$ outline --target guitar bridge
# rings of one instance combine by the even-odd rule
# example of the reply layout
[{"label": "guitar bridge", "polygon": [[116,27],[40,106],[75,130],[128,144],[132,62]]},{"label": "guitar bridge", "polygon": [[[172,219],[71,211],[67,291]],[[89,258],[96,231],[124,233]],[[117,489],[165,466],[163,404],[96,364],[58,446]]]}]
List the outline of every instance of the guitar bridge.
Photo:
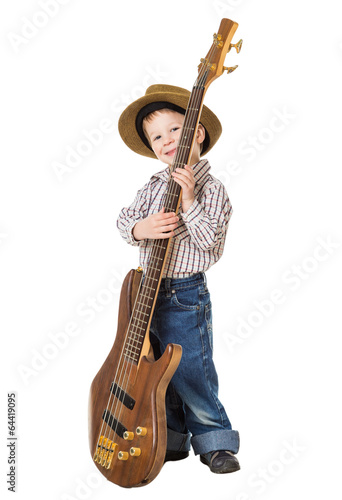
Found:
[{"label": "guitar bridge", "polygon": [[109,469],[111,465],[114,454],[117,444],[107,438],[104,438],[104,436],[101,436],[98,443],[96,451],[93,457],[94,461],[98,463],[107,469]]}]

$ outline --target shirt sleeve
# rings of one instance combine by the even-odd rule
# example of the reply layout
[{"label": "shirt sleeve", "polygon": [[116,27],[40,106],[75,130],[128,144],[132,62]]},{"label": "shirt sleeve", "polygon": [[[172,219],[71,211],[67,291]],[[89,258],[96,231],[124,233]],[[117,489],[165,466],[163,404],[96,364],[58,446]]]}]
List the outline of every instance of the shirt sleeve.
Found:
[{"label": "shirt sleeve", "polygon": [[189,232],[191,240],[202,250],[208,250],[213,248],[221,242],[225,240],[229,221],[233,211],[228,195],[222,183],[215,183],[206,189],[200,201],[195,200],[186,213],[179,212]]},{"label": "shirt sleeve", "polygon": [[142,189],[138,191],[134,200],[132,204],[128,207],[124,207],[120,212],[116,224],[120,234],[124,240],[128,243],[133,246],[138,246],[142,244],[144,240],[136,240],[133,235],[133,229],[136,223],[146,217],[148,206],[147,192],[148,190],[148,183]]}]

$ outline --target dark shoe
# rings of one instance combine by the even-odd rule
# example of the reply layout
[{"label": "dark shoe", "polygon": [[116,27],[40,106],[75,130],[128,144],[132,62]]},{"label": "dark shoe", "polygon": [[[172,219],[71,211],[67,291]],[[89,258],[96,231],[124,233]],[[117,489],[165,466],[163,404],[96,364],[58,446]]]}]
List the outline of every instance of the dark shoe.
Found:
[{"label": "dark shoe", "polygon": [[182,460],[188,457],[189,456],[189,452],[187,451],[177,451],[167,450],[166,453],[164,463],[168,462],[169,461],[175,461]]},{"label": "dark shoe", "polygon": [[200,461],[209,467],[212,472],[221,474],[222,473],[228,473],[236,471],[240,469],[239,463],[237,459],[232,452],[223,450],[215,451],[206,454],[200,455]]}]

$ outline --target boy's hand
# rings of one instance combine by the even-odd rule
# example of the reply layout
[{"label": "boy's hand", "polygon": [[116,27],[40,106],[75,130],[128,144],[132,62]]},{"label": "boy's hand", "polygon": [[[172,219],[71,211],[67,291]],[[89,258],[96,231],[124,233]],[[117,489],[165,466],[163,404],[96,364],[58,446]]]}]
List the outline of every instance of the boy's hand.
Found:
[{"label": "boy's hand", "polygon": [[172,175],[175,181],[181,186],[182,190],[182,198],[181,196],[182,209],[184,213],[188,210],[194,201],[195,197],[194,194],[195,180],[193,170],[191,166],[185,165],[184,168],[176,168]]},{"label": "boy's hand", "polygon": [[174,230],[177,226],[179,218],[174,212],[165,213],[165,208],[163,207],[160,212],[151,215],[144,219],[140,221],[134,226],[133,231],[133,235],[136,240],[151,239],[164,239],[169,238],[174,236]]}]

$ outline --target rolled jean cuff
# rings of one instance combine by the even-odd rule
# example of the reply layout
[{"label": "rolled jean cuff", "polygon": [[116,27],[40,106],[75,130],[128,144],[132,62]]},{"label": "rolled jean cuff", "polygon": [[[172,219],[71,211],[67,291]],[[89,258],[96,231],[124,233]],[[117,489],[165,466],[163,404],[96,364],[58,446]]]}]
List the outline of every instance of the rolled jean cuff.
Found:
[{"label": "rolled jean cuff", "polygon": [[194,436],[191,439],[191,443],[194,450],[195,455],[208,453],[212,451],[222,450],[226,450],[230,451],[235,454],[238,452],[240,443],[238,431],[225,429],[221,429],[216,431],[210,431],[210,432]]},{"label": "rolled jean cuff", "polygon": [[190,451],[190,441],[191,435],[190,433],[186,434],[184,434],[174,431],[171,429],[167,428],[167,450],[172,451]]}]

